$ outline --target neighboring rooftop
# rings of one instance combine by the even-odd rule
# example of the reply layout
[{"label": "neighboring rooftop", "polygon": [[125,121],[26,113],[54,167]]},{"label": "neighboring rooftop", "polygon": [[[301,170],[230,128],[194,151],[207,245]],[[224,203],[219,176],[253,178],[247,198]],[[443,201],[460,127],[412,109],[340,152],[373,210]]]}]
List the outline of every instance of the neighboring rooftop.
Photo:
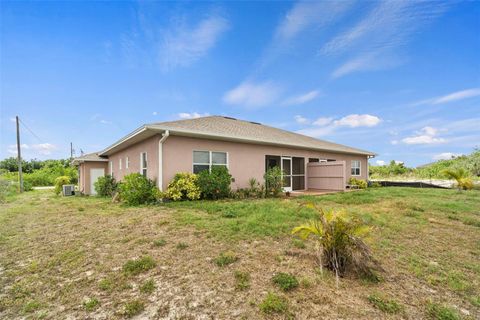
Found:
[{"label": "neighboring rooftop", "polygon": [[199,118],[155,123],[144,125],[99,153],[101,155],[108,155],[154,134],[162,133],[167,130],[173,135],[179,135],[221,140],[273,145],[307,149],[374,156],[375,153],[339,144],[272,127],[255,122],[240,120],[231,117],[219,116],[209,116]]},{"label": "neighboring rooftop", "polygon": [[88,153],[90,154],[85,154],[79,157],[74,158],[72,162],[74,164],[91,161],[108,161],[108,159],[99,156],[99,153]]}]

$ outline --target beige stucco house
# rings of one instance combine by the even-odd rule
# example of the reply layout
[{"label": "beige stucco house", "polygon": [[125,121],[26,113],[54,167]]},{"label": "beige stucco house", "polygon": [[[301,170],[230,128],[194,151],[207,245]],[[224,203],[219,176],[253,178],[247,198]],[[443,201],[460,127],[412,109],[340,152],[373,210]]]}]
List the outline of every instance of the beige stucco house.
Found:
[{"label": "beige stucco house", "polygon": [[210,116],[199,118],[150,124],[144,125],[100,152],[76,158],[73,163],[79,166],[79,190],[85,194],[95,194],[93,184],[100,175],[111,174],[119,181],[127,174],[138,172],[157,182],[159,189],[164,190],[177,172],[199,172],[218,165],[227,166],[233,178],[232,189],[247,187],[249,178],[255,178],[259,181],[263,181],[263,176],[268,167],[279,166],[283,170],[285,191],[293,191],[309,189],[334,190],[344,190],[349,178],[353,176],[359,179],[368,179],[368,160],[374,153],[318,139],[252,122],[221,116]]}]

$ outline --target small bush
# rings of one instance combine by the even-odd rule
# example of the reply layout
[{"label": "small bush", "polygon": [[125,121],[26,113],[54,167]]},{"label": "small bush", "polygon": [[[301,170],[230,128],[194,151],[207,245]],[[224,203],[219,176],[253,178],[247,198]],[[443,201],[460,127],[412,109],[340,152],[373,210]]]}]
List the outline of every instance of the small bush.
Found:
[{"label": "small bush", "polygon": [[194,174],[190,173],[177,173],[172,180],[168,185],[166,193],[166,197],[175,201],[182,200],[196,200],[200,198],[201,193],[200,189],[197,184],[198,176]]},{"label": "small bush", "polygon": [[269,168],[264,175],[265,183],[265,192],[266,196],[278,197],[281,194],[283,190],[283,185],[282,172],[280,168],[276,166],[277,167]]},{"label": "small bush", "polygon": [[130,317],[132,317],[141,313],[144,309],[144,303],[139,300],[133,300],[129,302],[127,302],[124,306],[124,312],[125,316]]},{"label": "small bush", "polygon": [[115,180],[112,176],[108,175],[102,177],[101,178],[100,176],[94,184],[94,187],[96,192],[98,196],[108,197],[112,197],[116,191],[117,189],[117,184]]},{"label": "small bush", "polygon": [[141,258],[136,260],[130,260],[125,263],[123,267],[123,271],[128,275],[136,275],[147,271],[155,267],[156,263],[154,259],[149,256],[145,256]]},{"label": "small bush", "polygon": [[260,303],[259,307],[261,311],[267,314],[280,313],[284,313],[288,310],[288,306],[287,302],[284,298],[277,295],[275,293],[269,292],[263,301]]},{"label": "small bush", "polygon": [[98,299],[94,298],[90,298],[92,299],[89,299],[83,303],[84,307],[85,307],[86,311],[93,311],[99,304],[99,303]]},{"label": "small bush", "polygon": [[221,253],[214,261],[217,266],[222,267],[233,263],[237,261],[238,259],[238,257],[234,254],[236,253],[230,252],[229,251],[227,252]]},{"label": "small bush", "polygon": [[460,168],[456,170],[450,169],[446,169],[442,171],[442,174],[449,178],[449,179],[453,179],[456,180],[457,184],[457,188],[460,190],[472,190],[474,186],[472,180],[469,176],[469,175],[468,171],[462,168]]},{"label": "small bush", "polygon": [[[336,273],[337,283],[338,286],[338,277],[343,275],[348,271],[361,275],[369,275],[374,273],[375,269],[380,269],[378,263],[372,256],[370,250],[367,245],[363,242],[362,237],[368,233],[369,228],[362,223],[359,219],[349,216],[345,211],[326,211],[321,208],[317,208],[318,212],[318,219],[314,220],[307,224],[297,227],[292,230],[292,234],[299,234],[302,239],[307,239],[310,235],[314,235],[319,245],[319,254],[321,264]],[[316,208],[312,203],[311,207]]]},{"label": "small bush", "polygon": [[120,198],[124,201],[129,205],[138,205],[152,203],[156,202],[159,191],[154,181],[151,180],[138,173],[131,173],[133,174],[126,175],[123,180],[118,187]]},{"label": "small bush", "polygon": [[71,180],[69,176],[60,176],[55,179],[54,191],[56,195],[60,195],[62,191],[63,185],[65,185],[70,184]]},{"label": "small bush", "polygon": [[164,239],[157,239],[159,240],[154,240],[153,242],[153,246],[158,247],[165,246],[166,244],[166,240]]},{"label": "small bush", "polygon": [[110,279],[103,279],[99,281],[99,288],[104,291],[111,291],[113,289],[114,285],[113,281]]},{"label": "small bush", "polygon": [[16,193],[17,191],[15,185],[10,181],[0,178],[0,203],[2,203],[6,201],[7,197],[8,197]]},{"label": "small bush", "polygon": [[368,185],[366,180],[357,179],[353,177],[352,177],[348,180],[348,184],[354,186],[358,186],[359,189],[366,189]]},{"label": "small bush", "polygon": [[289,291],[298,287],[299,283],[296,277],[290,274],[284,273],[278,273],[272,278],[272,282],[279,286],[279,288],[283,290],[284,291]]},{"label": "small bush", "polygon": [[201,197],[205,199],[220,199],[225,198],[229,196],[231,192],[230,186],[232,178],[226,166],[212,166],[211,170],[205,170],[199,173],[197,183],[200,189],[201,193]]},{"label": "small bush", "polygon": [[234,287],[238,290],[245,290],[249,288],[250,286],[250,274],[246,272],[237,271],[236,270],[234,274],[236,283]]},{"label": "small bush", "polygon": [[427,313],[430,319],[435,320],[461,320],[461,316],[459,315],[457,311],[451,308],[434,303],[429,303],[427,306]]},{"label": "small bush", "polygon": [[31,182],[26,180],[24,181],[23,182],[24,191],[26,192],[31,191],[33,190],[33,186]]},{"label": "small bush", "polygon": [[142,284],[140,288],[140,292],[147,294],[151,294],[155,289],[155,283],[153,279],[149,279]]},{"label": "small bush", "polygon": [[399,312],[403,309],[402,308],[395,300],[391,300],[385,299],[375,294],[373,294],[367,297],[370,303],[380,310],[386,313],[394,314]]}]

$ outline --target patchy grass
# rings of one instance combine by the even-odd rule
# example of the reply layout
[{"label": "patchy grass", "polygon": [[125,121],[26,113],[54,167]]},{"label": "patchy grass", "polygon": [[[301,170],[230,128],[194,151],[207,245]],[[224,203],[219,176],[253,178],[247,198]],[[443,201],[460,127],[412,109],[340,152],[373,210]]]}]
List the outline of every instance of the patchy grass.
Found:
[{"label": "patchy grass", "polygon": [[377,294],[373,294],[368,296],[368,301],[374,306],[380,310],[386,313],[394,314],[399,312],[402,311],[402,307],[399,303],[392,299],[387,299]]},{"label": "patchy grass", "polygon": [[288,304],[286,299],[272,292],[269,292],[262,302],[259,304],[259,308],[263,313],[270,314],[278,313],[283,314],[281,313],[286,313],[288,309]]},{"label": "patchy grass", "polygon": [[123,268],[124,273],[128,275],[137,275],[139,274],[147,271],[154,268],[156,266],[156,262],[155,261],[152,257],[148,256],[144,256],[139,259],[127,261],[124,265]]},{"label": "patchy grass", "polygon": [[[453,190],[394,188],[376,188],[368,190],[314,197],[308,196],[298,198],[185,202],[153,206],[126,207],[103,198],[89,197],[56,197],[49,191],[34,191],[12,197],[0,205],[0,319],[32,318],[65,319],[85,319],[97,314],[109,319],[119,319],[136,314],[141,318],[240,318],[251,319],[296,317],[303,320],[315,317],[353,319],[407,318],[412,319],[458,319],[462,313],[465,319],[480,319],[480,231],[476,223],[480,218],[480,191],[458,193]],[[344,209],[373,228],[366,241],[385,270],[373,279],[342,278],[337,289],[334,275],[328,270],[319,271],[313,240],[298,241],[290,235],[291,229],[311,219],[316,213],[305,205],[311,201],[324,209]],[[288,292],[288,304],[284,295],[272,293],[278,286],[272,282],[272,276],[286,271],[298,278],[299,287]],[[220,252],[235,252],[235,269],[214,267]],[[91,313],[83,304],[87,296],[100,302]],[[383,305],[389,310],[393,301],[403,309],[395,314],[382,311]],[[366,298],[373,292],[381,292],[373,303]],[[150,280],[159,287],[152,290]],[[427,305],[426,301],[442,302]]]},{"label": "patchy grass", "polygon": [[296,277],[293,275],[286,273],[282,273],[282,272],[277,274],[272,278],[272,282],[278,286],[281,290],[285,291],[289,291],[294,289],[298,287],[299,283]]},{"label": "patchy grass", "polygon": [[214,261],[217,266],[222,267],[227,265],[232,264],[238,260],[238,259],[237,255],[234,252],[228,251],[220,254]]},{"label": "patchy grass", "polygon": [[460,320],[462,319],[458,312],[455,310],[449,307],[442,305],[434,303],[429,303],[427,306],[427,310],[429,318],[433,320]]},{"label": "patchy grass", "polygon": [[98,307],[99,303],[98,299],[94,298],[89,298],[88,300],[84,301],[83,306],[84,304],[85,309],[90,312],[94,310]]},{"label": "patchy grass", "polygon": [[236,270],[234,274],[235,280],[235,288],[238,290],[245,290],[249,288],[250,286],[250,280],[251,278],[249,273]]}]

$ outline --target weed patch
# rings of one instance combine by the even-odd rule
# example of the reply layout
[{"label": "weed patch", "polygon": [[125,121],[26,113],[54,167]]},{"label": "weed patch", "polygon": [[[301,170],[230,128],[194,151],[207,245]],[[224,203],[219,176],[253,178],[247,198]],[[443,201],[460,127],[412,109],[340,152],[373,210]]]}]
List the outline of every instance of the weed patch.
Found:
[{"label": "weed patch", "polygon": [[299,283],[296,277],[290,274],[284,273],[278,273],[272,278],[272,282],[275,283],[278,287],[284,291],[289,291],[294,289],[298,287]]},{"label": "weed patch", "polygon": [[133,300],[126,303],[125,302],[124,308],[124,312],[125,316],[129,317],[129,318],[139,314],[143,311],[145,307],[143,302],[139,300]]},{"label": "weed patch", "polygon": [[234,274],[235,278],[235,288],[238,290],[245,290],[249,288],[250,286],[250,274],[247,272],[237,271],[236,270]]},{"label": "weed patch", "polygon": [[160,239],[153,241],[153,246],[156,247],[161,247],[166,245],[166,240],[164,239]]},{"label": "weed patch", "polygon": [[386,299],[376,294],[371,294],[373,295],[368,296],[368,299],[371,304],[378,309],[386,313],[394,314],[400,312],[402,309],[401,305],[399,304],[394,300],[390,299]]},{"label": "weed patch", "polygon": [[268,314],[281,313],[279,314],[287,312],[288,308],[288,304],[285,298],[282,297],[272,292],[269,292],[265,298],[260,304],[259,307],[262,312]]},{"label": "weed patch", "polygon": [[449,307],[434,303],[429,303],[427,306],[427,313],[430,319],[435,320],[461,320],[461,316],[459,315],[457,311]]},{"label": "weed patch", "polygon": [[155,289],[155,283],[153,279],[149,279],[142,284],[140,288],[140,292],[146,294],[151,294]]},{"label": "weed patch", "polygon": [[155,261],[152,257],[148,256],[145,256],[141,258],[136,260],[132,260],[126,261],[128,262],[124,264],[123,269],[124,273],[128,275],[137,275],[139,274],[147,271],[154,268],[156,266],[156,262]]},{"label": "weed patch", "polygon": [[89,299],[83,303],[84,307],[85,307],[86,311],[92,311],[98,307],[99,303],[98,299],[94,298],[91,298]]},{"label": "weed patch", "polygon": [[187,248],[188,248],[189,245],[186,243],[181,242],[177,244],[176,247],[179,250],[183,250]]},{"label": "weed patch", "polygon": [[221,253],[214,261],[217,266],[222,267],[233,263],[237,261],[239,259],[238,258],[235,254],[235,253],[227,251],[228,252]]}]

